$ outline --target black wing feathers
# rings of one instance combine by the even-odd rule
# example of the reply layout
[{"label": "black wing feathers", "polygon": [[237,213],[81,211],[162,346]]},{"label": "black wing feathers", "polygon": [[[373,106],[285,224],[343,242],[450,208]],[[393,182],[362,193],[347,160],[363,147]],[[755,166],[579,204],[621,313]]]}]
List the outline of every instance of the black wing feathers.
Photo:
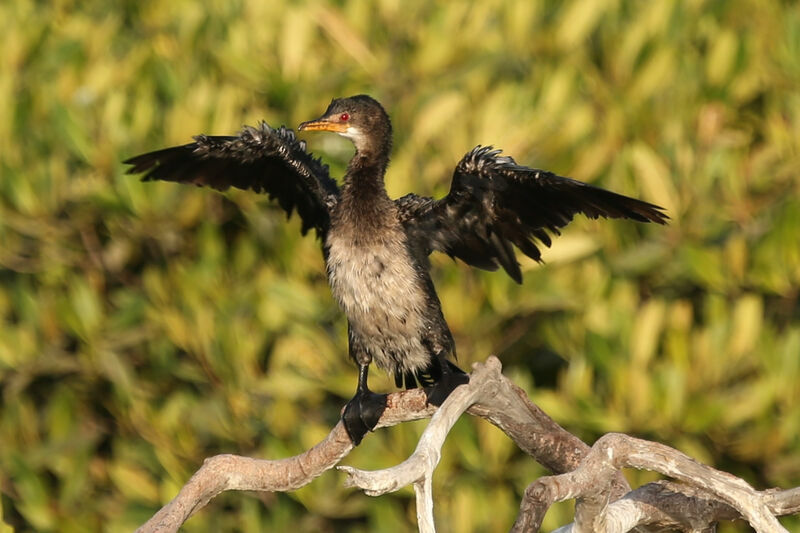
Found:
[{"label": "black wing feathers", "polygon": [[642,222],[666,223],[668,218],[661,207],[621,195],[548,172],[518,165],[512,158],[499,155],[501,151],[479,146],[467,154],[456,167],[449,194],[440,200],[409,195],[397,200],[401,219],[412,241],[426,253],[437,249],[480,269],[495,270],[500,265],[516,282],[521,282],[521,274],[512,244],[534,260],[541,261],[541,254],[536,241],[549,247],[551,243],[550,234],[560,235],[559,229],[569,223],[577,212],[590,217],[627,218]]},{"label": "black wing feathers", "polygon": [[162,180],[208,186],[221,191],[233,187],[264,193],[277,200],[280,206],[290,215],[296,209],[302,219],[302,230],[304,234],[313,227],[321,237],[328,229],[330,209],[338,200],[338,186],[329,176],[327,167],[305,150],[305,143],[296,139],[294,132],[283,127],[275,130],[263,122],[256,128],[247,126],[236,136],[196,136],[194,143],[160,150],[140,155],[124,161],[132,166],[127,172],[131,174],[144,173],[143,181]]}]

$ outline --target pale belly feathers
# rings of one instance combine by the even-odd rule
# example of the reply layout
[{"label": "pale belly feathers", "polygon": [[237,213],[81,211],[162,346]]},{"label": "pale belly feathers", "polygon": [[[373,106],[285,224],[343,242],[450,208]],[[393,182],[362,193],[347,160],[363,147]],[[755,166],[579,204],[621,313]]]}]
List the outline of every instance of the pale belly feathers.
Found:
[{"label": "pale belly feathers", "polygon": [[426,299],[422,284],[405,247],[402,233],[394,232],[383,239],[365,244],[356,244],[348,238],[329,235],[327,269],[333,295],[347,316],[350,326],[361,339],[364,348],[378,366],[390,372],[398,369],[404,372],[417,370],[427,365],[430,357],[422,342],[422,337],[426,330]]}]

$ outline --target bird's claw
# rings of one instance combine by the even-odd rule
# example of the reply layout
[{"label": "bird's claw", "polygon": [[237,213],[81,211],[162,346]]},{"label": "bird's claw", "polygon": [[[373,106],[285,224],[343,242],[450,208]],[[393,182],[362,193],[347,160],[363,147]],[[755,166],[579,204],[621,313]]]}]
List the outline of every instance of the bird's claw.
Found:
[{"label": "bird's claw", "polygon": [[342,415],[342,419],[346,430],[353,444],[357,446],[362,440],[368,431],[372,431],[377,424],[387,405],[387,395],[374,393],[368,390],[358,392],[347,404]]},{"label": "bird's claw", "polygon": [[437,406],[441,406],[454,389],[461,385],[469,383],[469,375],[461,372],[446,372],[438,382],[431,386],[424,388],[428,403]]}]

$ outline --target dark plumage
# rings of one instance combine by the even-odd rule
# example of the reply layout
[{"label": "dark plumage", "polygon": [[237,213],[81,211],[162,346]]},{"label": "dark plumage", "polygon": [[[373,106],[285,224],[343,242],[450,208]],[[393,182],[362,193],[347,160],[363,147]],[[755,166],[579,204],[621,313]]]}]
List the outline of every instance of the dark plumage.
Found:
[{"label": "dark plumage", "polygon": [[299,130],[333,131],[352,140],[356,148],[340,189],[329,175],[327,167],[308,153],[304,142],[297,140],[291,129],[274,129],[263,123],[257,128],[247,127],[236,137],[197,136],[194,143],[144,154],[128,159],[129,173],[145,173],[143,180],[163,180],[209,186],[222,191],[230,186],[267,193],[290,215],[296,209],[302,219],[304,233],[313,227],[321,240],[332,293],[349,320],[349,354],[360,366],[358,391],[344,412],[345,424],[355,444],[376,424],[384,405],[384,397],[372,394],[367,387],[367,368],[371,361],[394,375],[398,386],[414,387],[418,382],[426,386],[430,402],[439,404],[455,386],[467,381],[466,375],[446,359],[455,353],[453,338],[445,321],[429,273],[428,255],[436,249],[477,268],[494,270],[501,266],[518,284],[523,280],[513,247],[540,262],[539,245],[551,246],[551,238],[579,212],[589,217],[622,218],[664,224],[668,218],[660,207],[541,170],[524,167],[490,147],[475,147],[456,165],[449,194],[440,200],[410,194],[394,201],[387,196],[383,181],[391,148],[391,121],[381,105],[367,95],[333,100],[321,118],[301,124]]}]

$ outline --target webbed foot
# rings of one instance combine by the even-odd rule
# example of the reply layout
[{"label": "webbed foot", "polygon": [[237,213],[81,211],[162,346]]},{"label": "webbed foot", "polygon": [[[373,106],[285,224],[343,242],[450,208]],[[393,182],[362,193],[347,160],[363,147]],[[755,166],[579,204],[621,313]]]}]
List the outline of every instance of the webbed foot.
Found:
[{"label": "webbed foot", "polygon": [[357,391],[356,395],[349,401],[345,407],[342,417],[345,428],[353,444],[357,446],[362,440],[368,431],[372,431],[377,424],[387,405],[387,395],[374,393],[367,389]]},{"label": "webbed foot", "polygon": [[440,406],[447,398],[454,389],[461,385],[469,384],[469,375],[465,373],[459,368],[447,361],[443,368],[442,375],[440,379],[433,385],[424,388],[427,398],[428,403],[433,405]]}]

